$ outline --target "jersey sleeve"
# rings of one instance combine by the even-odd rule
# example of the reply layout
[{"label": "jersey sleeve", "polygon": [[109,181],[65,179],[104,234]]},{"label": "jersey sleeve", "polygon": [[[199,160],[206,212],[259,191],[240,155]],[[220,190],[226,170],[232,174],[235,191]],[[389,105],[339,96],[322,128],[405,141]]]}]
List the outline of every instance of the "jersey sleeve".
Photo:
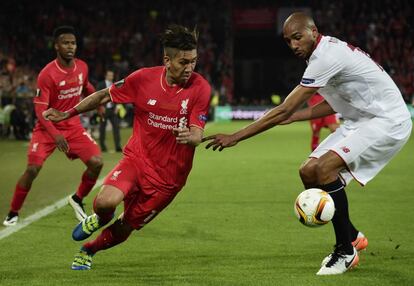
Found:
[{"label": "jersey sleeve", "polygon": [[203,129],[205,125],[207,120],[207,116],[209,108],[210,103],[211,89],[210,85],[205,81],[204,81],[200,88],[200,89],[197,95],[197,100],[191,112],[189,126],[194,126]]},{"label": "jersey sleeve", "polygon": [[51,95],[53,88],[54,90],[54,84],[51,78],[45,74],[41,72],[38,77],[37,82],[37,87],[36,94],[33,100],[34,104],[42,104],[48,106],[49,106],[50,98],[50,93]]},{"label": "jersey sleeve", "polygon": [[126,78],[119,81],[110,86],[109,92],[112,102],[117,103],[134,103],[135,99],[137,95],[138,87],[141,81],[141,74],[140,70],[139,70],[127,76]]},{"label": "jersey sleeve", "polygon": [[322,56],[324,57],[319,57],[310,61],[309,65],[306,69],[302,78],[300,84],[305,87],[318,87],[316,88],[324,87],[332,77],[342,70],[344,66],[339,60],[332,57],[326,56]]},{"label": "jersey sleeve", "polygon": [[88,67],[85,62],[85,67],[86,73],[85,80],[83,86],[83,94],[85,97],[95,92],[96,90],[94,86],[90,83],[89,78],[89,72]]}]

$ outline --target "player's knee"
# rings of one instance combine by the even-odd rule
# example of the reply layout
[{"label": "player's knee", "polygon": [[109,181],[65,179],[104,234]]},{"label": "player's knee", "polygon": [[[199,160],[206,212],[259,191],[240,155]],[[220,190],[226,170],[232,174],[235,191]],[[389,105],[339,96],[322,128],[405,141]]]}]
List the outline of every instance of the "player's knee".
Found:
[{"label": "player's knee", "polygon": [[88,162],[88,167],[93,171],[96,173],[99,173],[101,170],[103,166],[103,161],[101,157],[93,156]]},{"label": "player's knee", "polygon": [[100,196],[98,195],[95,200],[94,204],[94,208],[95,212],[109,211],[115,208],[117,205],[110,197]]},{"label": "player's knee", "polygon": [[114,211],[118,204],[121,202],[119,198],[115,196],[113,196],[107,193],[105,194],[99,193],[95,199],[94,204],[94,208],[95,212],[110,212]]},{"label": "player's knee", "polygon": [[316,176],[316,165],[313,161],[309,161],[305,163],[300,167],[299,172],[301,179],[305,186],[315,185],[317,177]]},{"label": "player's knee", "polygon": [[28,166],[27,167],[25,172],[28,177],[32,179],[36,178],[39,172],[40,172],[41,166],[30,165]]}]

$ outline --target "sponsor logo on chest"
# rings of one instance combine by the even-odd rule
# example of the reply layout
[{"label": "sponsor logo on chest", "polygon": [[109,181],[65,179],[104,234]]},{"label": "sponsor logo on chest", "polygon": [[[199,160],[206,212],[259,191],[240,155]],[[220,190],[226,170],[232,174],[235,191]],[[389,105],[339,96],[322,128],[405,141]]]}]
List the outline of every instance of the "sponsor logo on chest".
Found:
[{"label": "sponsor logo on chest", "polygon": [[58,98],[59,100],[68,99],[82,95],[84,79],[83,74],[84,73],[80,73],[76,76],[74,76],[68,79],[62,80],[58,83],[58,93],[59,91]]}]

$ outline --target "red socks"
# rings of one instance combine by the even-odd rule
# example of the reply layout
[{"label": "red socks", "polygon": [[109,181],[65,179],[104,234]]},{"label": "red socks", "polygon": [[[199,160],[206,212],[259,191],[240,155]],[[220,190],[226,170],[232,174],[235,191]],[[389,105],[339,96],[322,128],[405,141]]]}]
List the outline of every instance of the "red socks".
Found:
[{"label": "red socks", "polygon": [[11,204],[11,211],[18,213],[21,208],[30,189],[26,189],[22,187],[20,187],[17,183],[15,189],[15,190]]},{"label": "red socks", "polygon": [[82,247],[90,254],[94,254],[98,251],[110,248],[125,241],[128,238],[132,231],[130,232],[123,233],[118,231],[117,233],[116,228],[116,223],[115,223],[103,230],[99,236],[94,240],[86,243]]},{"label": "red socks", "polygon": [[319,136],[316,136],[312,135],[311,144],[311,148],[313,152],[318,146],[319,144]]},{"label": "red socks", "polygon": [[87,173],[87,171],[85,171],[82,176],[81,182],[76,193],[77,196],[81,199],[82,199],[87,196],[92,189],[95,184],[97,180],[97,178],[90,178]]}]

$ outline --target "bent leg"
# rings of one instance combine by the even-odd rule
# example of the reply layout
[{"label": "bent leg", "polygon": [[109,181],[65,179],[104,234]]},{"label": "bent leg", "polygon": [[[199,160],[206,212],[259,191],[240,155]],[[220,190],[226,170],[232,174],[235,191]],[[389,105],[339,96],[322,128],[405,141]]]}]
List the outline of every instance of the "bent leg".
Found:
[{"label": "bent leg", "polygon": [[329,151],[317,159],[315,158],[310,159],[304,163],[300,170],[302,180],[306,188],[315,187],[322,189],[330,194],[334,201],[336,210],[332,222],[334,227],[336,238],[336,245],[342,249],[347,253],[353,253],[352,241],[356,236],[358,232],[353,226],[350,221],[348,207],[348,202],[343,183],[339,177],[338,173],[346,167],[346,166],[342,159],[335,153],[331,151]]}]

